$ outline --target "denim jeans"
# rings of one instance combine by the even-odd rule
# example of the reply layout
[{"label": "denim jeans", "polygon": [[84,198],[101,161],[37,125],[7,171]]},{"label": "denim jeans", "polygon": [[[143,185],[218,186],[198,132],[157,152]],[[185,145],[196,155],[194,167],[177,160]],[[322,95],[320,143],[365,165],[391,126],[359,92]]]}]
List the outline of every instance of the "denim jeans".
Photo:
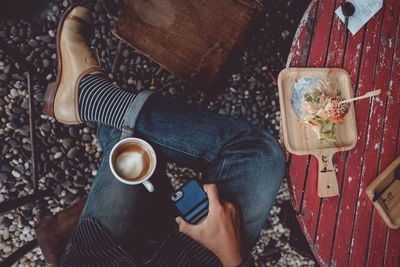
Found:
[{"label": "denim jeans", "polygon": [[126,248],[136,250],[141,248],[141,242],[150,238],[162,237],[166,233],[175,216],[169,196],[172,189],[168,178],[165,173],[165,162],[170,160],[204,173],[200,183],[216,183],[222,199],[237,204],[240,208],[243,217],[244,235],[244,244],[248,250],[254,245],[260,232],[264,225],[281,183],[284,172],[285,161],[280,146],[270,134],[240,119],[213,113],[170,100],[156,94],[150,97],[138,117],[135,136],[144,139],[152,145],[157,155],[157,169],[150,180],[155,186],[156,191],[152,193],[147,192],[143,185],[125,185],[114,178],[109,168],[109,154],[115,143],[119,141],[121,132],[117,129],[102,125],[99,127],[98,138],[104,150],[104,155],[90,192],[86,206],[81,217],[95,217],[107,228],[114,239]]}]

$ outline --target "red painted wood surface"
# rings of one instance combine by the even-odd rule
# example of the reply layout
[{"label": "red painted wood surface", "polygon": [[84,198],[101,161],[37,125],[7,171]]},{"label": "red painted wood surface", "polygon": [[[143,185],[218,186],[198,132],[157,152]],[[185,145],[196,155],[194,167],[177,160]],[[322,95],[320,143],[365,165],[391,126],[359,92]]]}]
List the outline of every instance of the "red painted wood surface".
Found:
[{"label": "red painted wood surface", "polygon": [[396,230],[389,229],[374,208],[364,191],[370,182],[392,162],[400,153],[400,22],[399,17],[400,5],[399,0],[386,0],[382,9],[355,35],[345,34],[344,25],[333,12],[344,0],[313,0],[302,18],[293,42],[287,63],[287,67],[338,67],[346,69],[350,75],[355,96],[377,89],[382,89],[381,95],[371,100],[362,100],[355,103],[358,137],[357,145],[353,150],[335,154],[334,163],[339,186],[339,197],[320,199],[317,194],[317,160],[311,156],[289,155],[289,182],[293,205],[296,211],[298,221],[318,261],[321,266],[387,266],[400,267],[400,229]]}]

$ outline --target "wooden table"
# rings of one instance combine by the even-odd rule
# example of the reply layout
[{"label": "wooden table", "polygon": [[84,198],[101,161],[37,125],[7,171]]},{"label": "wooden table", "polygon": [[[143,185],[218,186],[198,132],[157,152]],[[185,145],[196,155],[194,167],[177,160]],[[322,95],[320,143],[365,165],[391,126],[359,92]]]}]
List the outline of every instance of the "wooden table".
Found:
[{"label": "wooden table", "polygon": [[293,205],[297,213],[297,219],[318,261],[321,266],[400,266],[400,229],[394,230],[388,228],[364,192],[368,184],[400,154],[399,130],[400,118],[400,31],[399,13],[400,5],[398,0],[384,0],[384,7],[354,36],[345,34],[344,25],[333,12],[341,4],[343,0],[313,0],[304,15],[293,42],[287,65],[289,67],[338,67],[346,69],[350,74],[355,96],[377,89],[382,89],[382,94],[372,100],[363,100],[355,103],[358,137],[357,145],[353,150],[336,154],[334,159],[339,186],[339,197],[320,199],[317,194],[317,160],[311,156],[288,155],[289,165],[289,180]]}]

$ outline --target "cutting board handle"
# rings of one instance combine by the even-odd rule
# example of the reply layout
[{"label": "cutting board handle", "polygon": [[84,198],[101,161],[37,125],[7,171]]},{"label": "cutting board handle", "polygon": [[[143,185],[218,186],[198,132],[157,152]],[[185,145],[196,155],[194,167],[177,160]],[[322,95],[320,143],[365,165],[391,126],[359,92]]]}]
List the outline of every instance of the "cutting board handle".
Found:
[{"label": "cutting board handle", "polygon": [[318,193],[319,197],[332,197],[338,195],[338,184],[335,171],[332,160],[334,152],[332,151],[322,151],[316,154],[318,161]]}]

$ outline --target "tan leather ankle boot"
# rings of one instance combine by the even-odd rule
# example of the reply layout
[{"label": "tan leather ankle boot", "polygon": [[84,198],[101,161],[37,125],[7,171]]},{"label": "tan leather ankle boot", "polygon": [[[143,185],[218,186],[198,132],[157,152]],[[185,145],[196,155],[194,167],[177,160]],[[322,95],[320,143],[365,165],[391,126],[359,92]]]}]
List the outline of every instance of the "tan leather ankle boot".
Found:
[{"label": "tan leather ankle boot", "polygon": [[57,39],[57,47],[58,71],[56,81],[47,87],[44,99],[43,109],[44,113],[55,118],[58,121],[65,124],[77,124],[81,122],[78,107],[78,89],[80,81],[86,74],[97,72],[102,72],[99,62],[90,49],[89,40],[90,35],[93,29],[93,25],[90,13],[88,9],[81,5],[76,5],[69,8],[65,13],[58,26]]}]

